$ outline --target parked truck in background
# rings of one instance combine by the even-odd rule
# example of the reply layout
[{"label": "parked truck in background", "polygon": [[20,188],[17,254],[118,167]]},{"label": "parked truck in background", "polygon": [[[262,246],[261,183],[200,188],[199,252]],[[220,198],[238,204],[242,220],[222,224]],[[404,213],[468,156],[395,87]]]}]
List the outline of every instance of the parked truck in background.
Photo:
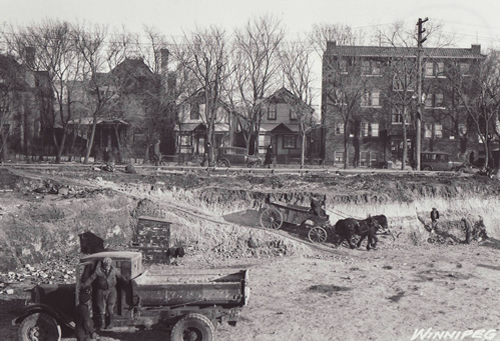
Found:
[{"label": "parked truck in background", "polygon": [[[159,272],[144,271],[141,252],[117,251],[113,252],[102,252],[82,257],[77,267],[76,284],[38,285],[31,289],[31,301],[22,314],[11,322],[19,327],[18,335],[20,341],[48,341],[59,340],[63,333],[70,333],[74,327],[74,316],[75,308],[78,303],[78,293],[81,285],[102,262],[105,257],[111,257],[113,264],[129,281],[117,285],[118,296],[114,321],[116,326],[144,326],[148,328],[161,323],[171,326],[171,341],[214,341],[215,326],[220,323],[236,324],[241,308],[247,305],[250,292],[248,284],[248,270],[232,271],[225,273],[221,270],[202,270],[170,269]],[[97,309],[94,303],[93,310]]]}]

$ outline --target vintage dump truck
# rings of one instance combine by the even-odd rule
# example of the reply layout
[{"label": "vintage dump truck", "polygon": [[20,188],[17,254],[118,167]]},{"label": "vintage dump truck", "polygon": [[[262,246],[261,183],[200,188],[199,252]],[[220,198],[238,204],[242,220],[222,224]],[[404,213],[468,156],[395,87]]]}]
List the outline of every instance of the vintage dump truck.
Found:
[{"label": "vintage dump truck", "polygon": [[[77,267],[76,284],[38,285],[31,289],[31,301],[22,314],[11,322],[19,327],[18,336],[20,341],[46,341],[59,340],[62,335],[70,334],[74,328],[74,313],[78,300],[78,292],[81,285],[102,262],[105,257],[111,257],[114,265],[128,281],[117,283],[118,298],[115,310],[114,325],[118,327],[144,326],[148,329],[155,325],[160,324],[171,327],[171,341],[187,340],[200,341],[214,341],[214,331],[218,323],[228,323],[233,325],[237,322],[241,308],[247,304],[250,292],[248,284],[248,270],[233,271],[211,270],[189,270],[177,268],[153,272],[142,268],[142,253],[127,251],[101,252],[82,257]],[[96,311],[95,302],[92,311]]]}]

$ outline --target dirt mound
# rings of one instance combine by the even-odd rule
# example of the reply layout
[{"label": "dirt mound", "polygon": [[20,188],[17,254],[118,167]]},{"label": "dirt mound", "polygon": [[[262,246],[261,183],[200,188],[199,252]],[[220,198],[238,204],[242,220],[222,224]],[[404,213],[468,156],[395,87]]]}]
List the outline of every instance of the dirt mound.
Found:
[{"label": "dirt mound", "polygon": [[10,189],[12,190],[16,188],[16,184],[24,182],[24,178],[20,176],[16,175],[15,175],[9,170],[4,168],[0,168],[0,189]]}]

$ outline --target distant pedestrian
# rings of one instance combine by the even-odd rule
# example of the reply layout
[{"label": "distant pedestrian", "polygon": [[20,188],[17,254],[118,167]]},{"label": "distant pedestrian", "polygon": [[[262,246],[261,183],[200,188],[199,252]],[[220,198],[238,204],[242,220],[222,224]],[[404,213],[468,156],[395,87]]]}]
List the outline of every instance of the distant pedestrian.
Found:
[{"label": "distant pedestrian", "polygon": [[204,157],[201,165],[210,167],[211,166],[210,157],[211,149],[211,145],[208,141],[205,145]]},{"label": "distant pedestrian", "polygon": [[465,242],[466,244],[470,244],[472,237],[472,225],[468,218],[467,217],[463,217],[465,218],[462,218],[463,226],[462,228],[465,233]]},{"label": "distant pedestrian", "polygon": [[153,149],[153,153],[154,161],[156,166],[159,166],[161,162],[161,157],[160,146],[161,140],[158,139],[155,143]]},{"label": "distant pedestrian", "polygon": [[274,158],[273,152],[273,148],[271,144],[267,147],[264,163],[264,165],[268,167],[269,168],[271,168],[271,166],[273,163],[273,156]]},{"label": "distant pedestrian", "polygon": [[437,232],[438,221],[440,216],[439,211],[434,207],[432,210],[430,215],[432,223],[432,227],[431,232]]},{"label": "distant pedestrian", "polygon": [[88,305],[91,298],[91,291],[90,287],[85,287],[80,290],[79,297],[79,303],[76,308],[75,313],[75,332],[77,341],[91,341],[97,339],[97,335],[95,331],[93,322],[90,316],[90,313]]},{"label": "distant pedestrian", "polygon": [[474,151],[471,151],[470,155],[469,153],[469,162],[472,166],[474,164],[475,160],[475,158]]}]

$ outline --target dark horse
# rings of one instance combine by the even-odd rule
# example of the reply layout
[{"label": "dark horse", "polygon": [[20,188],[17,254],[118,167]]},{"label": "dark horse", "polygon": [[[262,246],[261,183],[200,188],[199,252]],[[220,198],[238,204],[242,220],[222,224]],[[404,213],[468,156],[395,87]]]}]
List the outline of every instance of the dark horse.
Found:
[{"label": "dark horse", "polygon": [[339,238],[338,244],[342,243],[342,241],[347,240],[351,249],[355,248],[352,242],[352,236],[357,235],[361,237],[357,244],[357,247],[360,247],[361,243],[366,237],[368,238],[367,249],[369,251],[371,247],[375,248],[378,240],[376,236],[377,231],[380,227],[378,220],[373,217],[369,217],[363,220],[359,220],[352,218],[343,219],[338,221],[335,226],[335,231]]}]

